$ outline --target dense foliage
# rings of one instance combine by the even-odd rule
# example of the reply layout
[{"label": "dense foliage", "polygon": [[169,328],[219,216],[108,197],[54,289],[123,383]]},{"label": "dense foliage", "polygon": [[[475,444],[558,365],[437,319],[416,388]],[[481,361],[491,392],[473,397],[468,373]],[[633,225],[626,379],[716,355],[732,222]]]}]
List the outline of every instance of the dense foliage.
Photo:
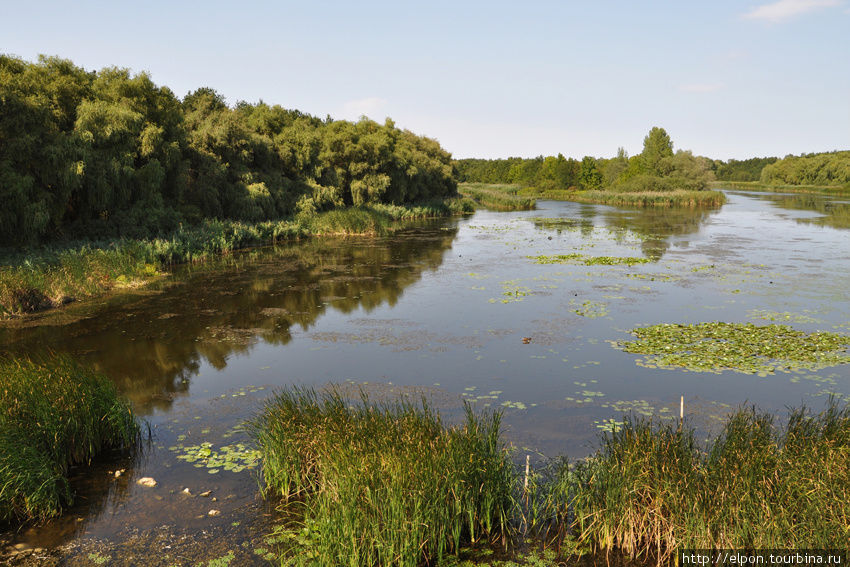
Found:
[{"label": "dense foliage", "polygon": [[713,165],[716,179],[720,181],[749,182],[755,182],[760,180],[762,170],[766,166],[776,162],[779,159],[775,157],[766,157],[762,158],[752,158],[745,160],[739,160],[731,159],[726,162],[716,160]]},{"label": "dense foliage", "polygon": [[673,142],[663,128],[653,127],[645,138],[643,152],[630,158],[621,147],[616,156],[607,159],[586,156],[580,161],[562,155],[525,159],[516,157],[492,160],[472,159],[459,160],[455,162],[460,181],[497,184],[510,183],[536,188],[541,191],[556,190],[609,190],[621,192],[629,192],[689,190],[702,190],[714,179],[711,160],[694,155],[689,151],[673,151]]},{"label": "dense foliage", "polygon": [[808,185],[833,186],[850,185],[850,151],[809,154],[798,156],[788,156],[767,166],[762,170],[760,180],[763,184],[776,185]]},{"label": "dense foliage", "polygon": [[321,119],[281,107],[241,102],[231,109],[213,89],[201,88],[179,100],[169,88],[155,85],[146,73],[132,75],[128,69],[110,68],[91,73],[62,58],[42,57],[35,63],[0,54],[0,203],[0,245],[14,245],[61,237],[152,236],[209,218],[260,222],[296,213],[311,213],[348,205],[383,203],[401,204],[452,195],[456,192],[450,155],[435,141],[397,128],[390,119],[383,125],[364,118],[357,123]]}]

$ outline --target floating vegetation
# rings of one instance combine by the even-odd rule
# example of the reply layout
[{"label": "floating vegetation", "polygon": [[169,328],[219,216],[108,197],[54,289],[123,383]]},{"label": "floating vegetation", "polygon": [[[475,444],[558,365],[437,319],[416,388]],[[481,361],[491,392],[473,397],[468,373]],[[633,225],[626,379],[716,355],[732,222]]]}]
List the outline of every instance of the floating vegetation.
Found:
[{"label": "floating vegetation", "polygon": [[525,403],[517,401],[505,401],[501,403],[502,407],[510,409],[526,410],[528,406]]},{"label": "floating vegetation", "polygon": [[199,445],[186,446],[180,445],[169,447],[170,451],[181,453],[176,457],[199,468],[206,468],[210,474],[215,474],[223,470],[237,473],[255,468],[260,462],[261,454],[259,450],[240,443],[222,446],[218,450],[214,450],[214,445],[208,442],[204,442]]},{"label": "floating vegetation", "polygon": [[564,255],[549,255],[527,256],[527,258],[532,259],[538,264],[566,264],[570,263],[583,264],[587,266],[596,265],[626,265],[630,266],[638,264],[648,263],[652,260],[645,258],[633,257],[589,256],[578,253],[573,253]]},{"label": "floating vegetation", "polygon": [[592,399],[598,397],[603,397],[606,395],[601,392],[588,390],[576,391],[575,394],[581,397],[566,397],[565,400],[573,402],[579,404],[590,403],[594,400]]},{"label": "floating vegetation", "polygon": [[595,426],[603,431],[611,433],[623,426],[624,422],[611,419],[605,419],[601,420],[594,420]]},{"label": "floating vegetation", "polygon": [[752,309],[747,312],[748,317],[754,319],[759,319],[771,321],[783,321],[802,324],[811,324],[822,323],[823,320],[813,317],[804,313],[781,312],[759,309]]},{"label": "floating vegetation", "polygon": [[610,408],[621,414],[630,413],[645,417],[651,417],[657,414],[667,415],[671,413],[670,408],[666,407],[657,408],[644,399],[638,400],[622,400],[600,404],[601,407]]},{"label": "floating vegetation", "polygon": [[662,324],[631,330],[639,339],[635,341],[621,341],[615,345],[626,352],[648,355],[639,365],[662,368],[683,368],[687,370],[719,373],[725,369],[765,376],[778,370],[787,372],[800,369],[815,370],[850,362],[846,349],[850,343],[850,336],[828,332],[805,333],[784,325],[763,325],[715,322],[692,325]]},{"label": "floating vegetation", "polygon": [[489,303],[495,303],[498,301],[505,304],[509,303],[522,301],[527,296],[534,292],[528,287],[519,285],[519,280],[514,279],[501,282],[501,286],[503,291],[501,299],[490,298]]},{"label": "floating vegetation", "polygon": [[[607,316],[610,312],[606,303],[589,300],[586,300],[579,306],[572,309],[573,312],[581,316],[589,318],[598,318]],[[575,300],[570,300],[570,305],[576,305]]]}]

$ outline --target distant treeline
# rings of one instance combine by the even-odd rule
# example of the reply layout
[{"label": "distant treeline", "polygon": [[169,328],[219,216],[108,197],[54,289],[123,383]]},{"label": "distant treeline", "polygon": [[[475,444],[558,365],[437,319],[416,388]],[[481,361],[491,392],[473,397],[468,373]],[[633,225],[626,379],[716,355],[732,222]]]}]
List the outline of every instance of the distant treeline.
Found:
[{"label": "distant treeline", "polygon": [[[460,182],[515,183],[544,190],[573,188],[578,189],[613,188],[639,173],[642,168],[641,154],[629,158],[621,148],[614,158],[596,158],[585,156],[581,161],[561,155],[535,158],[477,159],[462,159],[455,162]],[[776,157],[760,157],[743,160],[716,160],[695,156],[680,150],[668,158],[665,168],[669,173],[678,169],[686,178],[713,178],[719,181],[760,182],[766,185],[800,185],[837,186],[850,184],[850,151],[841,151],[787,156],[781,159]]]},{"label": "distant treeline", "polygon": [[397,128],[389,118],[383,125],[364,118],[356,123],[315,117],[266,103],[226,105],[222,96],[210,88],[201,88],[180,99],[168,88],[155,85],[146,73],[132,75],[128,69],[106,68],[97,72],[87,71],[62,58],[42,57],[35,63],[0,54],[0,245],[18,245],[56,238],[149,237],[210,218],[258,221],[367,203],[409,203],[457,194],[451,157],[436,141]]},{"label": "distant treeline", "polygon": [[643,150],[640,154],[629,157],[621,147],[613,158],[596,158],[586,155],[581,161],[561,155],[531,158],[513,158],[489,160],[477,159],[463,159],[455,162],[460,182],[513,183],[542,190],[557,189],[591,190],[606,189],[623,192],[648,191],[670,191],[676,189],[703,190],[714,178],[712,161],[706,158],[695,156],[689,151],[681,150],[674,152],[672,140],[663,128],[654,127],[645,138]]}]

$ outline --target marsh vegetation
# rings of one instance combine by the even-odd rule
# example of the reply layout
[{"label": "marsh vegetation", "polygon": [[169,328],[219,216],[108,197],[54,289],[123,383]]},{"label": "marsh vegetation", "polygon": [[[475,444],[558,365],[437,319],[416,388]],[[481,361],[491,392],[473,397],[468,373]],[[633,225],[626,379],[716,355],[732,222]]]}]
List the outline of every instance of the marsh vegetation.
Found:
[{"label": "marsh vegetation", "polygon": [[67,477],[70,466],[90,463],[95,457],[113,450],[131,450],[139,442],[140,428],[128,402],[119,396],[113,383],[106,377],[82,366],[66,356],[44,362],[37,362],[25,359],[0,359],[0,404],[4,409],[0,414],[0,521],[21,520],[41,520],[58,515],[74,500]]}]

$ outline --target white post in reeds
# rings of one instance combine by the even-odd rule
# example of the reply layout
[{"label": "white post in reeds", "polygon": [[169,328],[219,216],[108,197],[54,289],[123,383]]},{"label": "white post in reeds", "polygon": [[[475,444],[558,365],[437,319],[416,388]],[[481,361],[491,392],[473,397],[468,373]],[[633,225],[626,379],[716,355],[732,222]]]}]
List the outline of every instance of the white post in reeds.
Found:
[{"label": "white post in reeds", "polygon": [[684,396],[682,395],[680,399],[680,429],[683,425],[684,409]]},{"label": "white post in reeds", "polygon": [[528,483],[529,474],[530,470],[530,455],[526,454],[525,474],[524,485],[524,489],[523,493],[527,495]]}]

